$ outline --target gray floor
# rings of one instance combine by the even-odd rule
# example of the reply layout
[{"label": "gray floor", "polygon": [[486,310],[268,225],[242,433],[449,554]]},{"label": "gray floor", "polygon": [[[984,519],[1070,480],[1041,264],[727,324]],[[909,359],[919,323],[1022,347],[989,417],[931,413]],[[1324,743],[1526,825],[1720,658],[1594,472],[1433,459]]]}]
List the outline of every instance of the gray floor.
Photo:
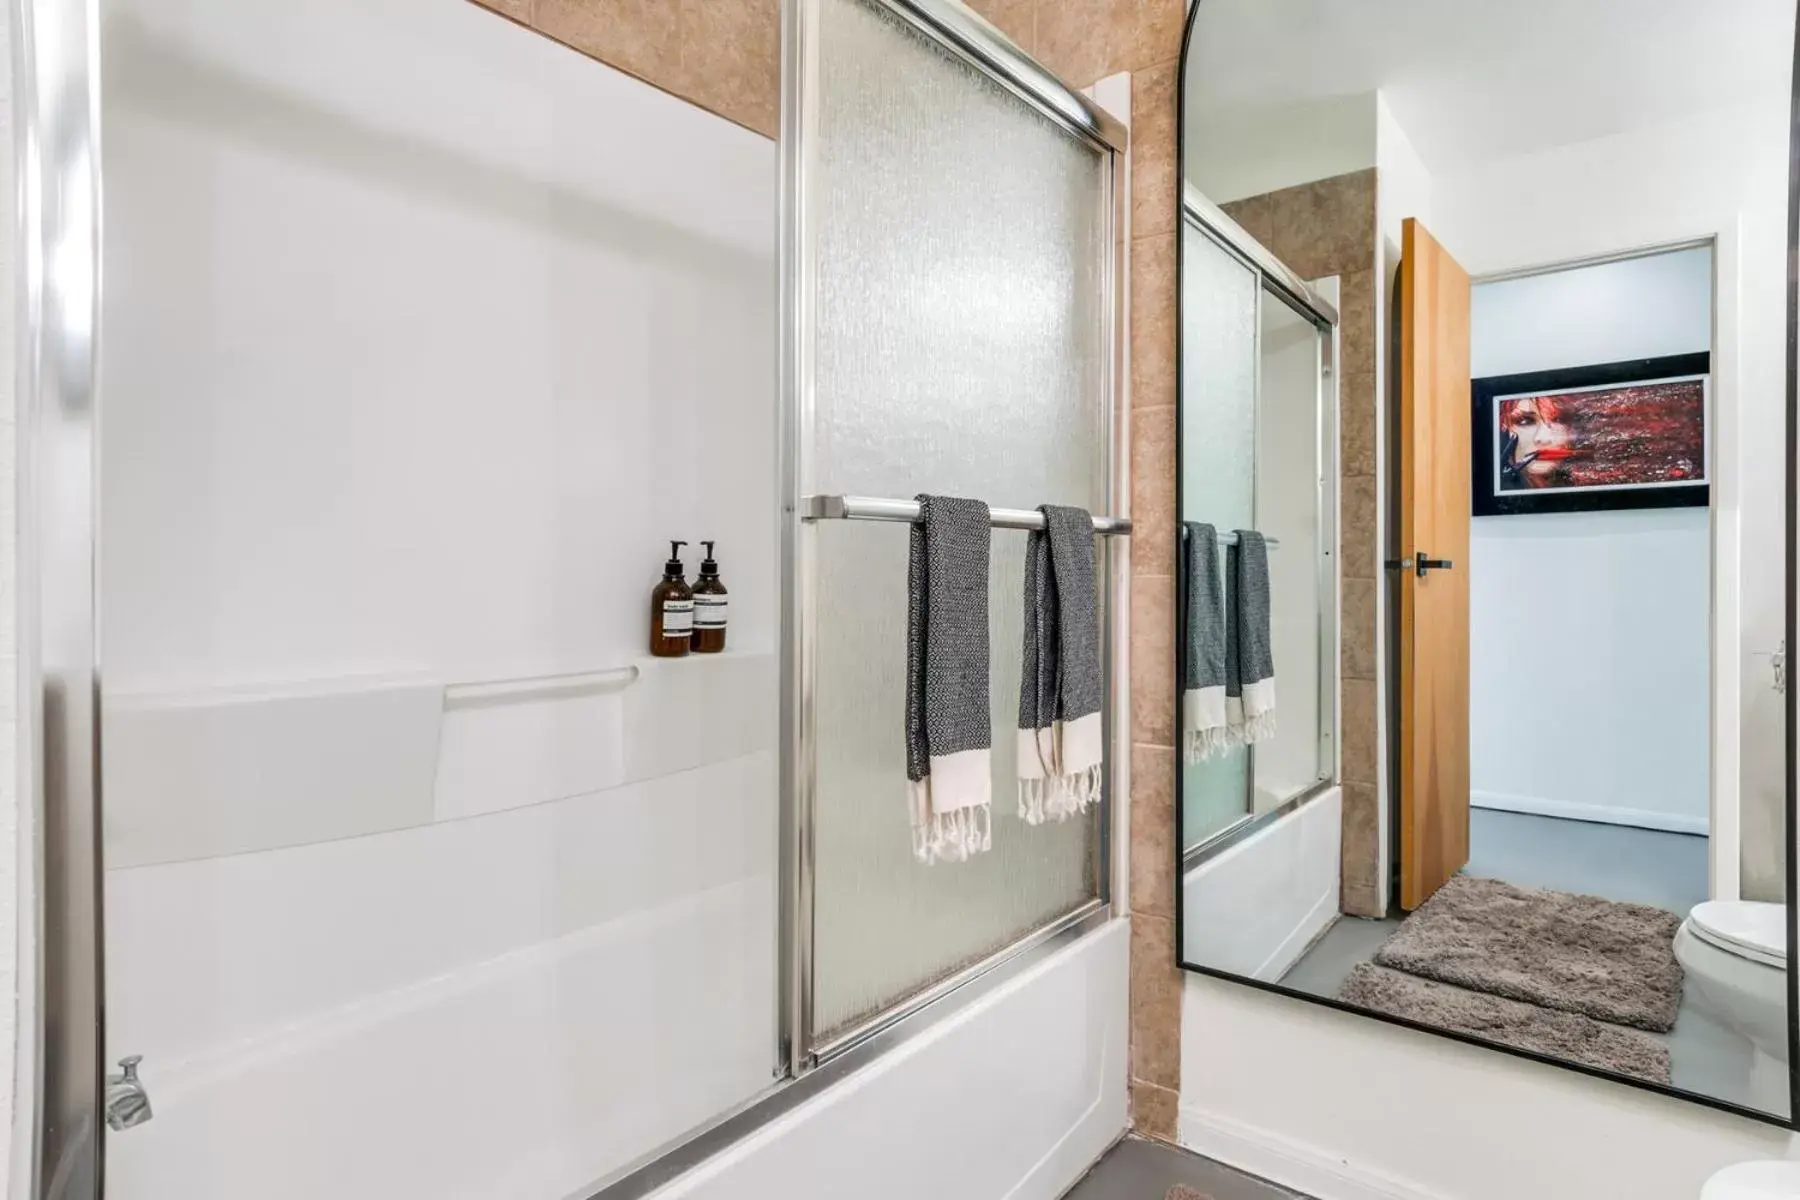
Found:
[{"label": "gray floor", "polygon": [[1346,916],[1339,918],[1280,981],[1283,985],[1314,995],[1334,998],[1352,968],[1358,963],[1370,961],[1381,944],[1399,928],[1400,917],[1373,920]]},{"label": "gray floor", "polygon": [[1613,900],[1653,905],[1685,916],[1692,907],[1708,898],[1708,839],[1700,836],[1475,808],[1471,813],[1469,873],[1519,884],[1599,896]]},{"label": "gray floor", "polygon": [[[1656,905],[1683,915],[1707,896],[1707,839],[1702,837],[1477,809],[1472,812],[1469,873],[1525,885],[1603,896],[1608,899]],[[1658,1036],[1670,1049],[1672,1081],[1677,1088],[1740,1104],[1748,1103],[1750,1043],[1694,1006],[1691,984],[1671,1033]],[[1370,960],[1380,944],[1398,928],[1400,916],[1379,921],[1341,917],[1282,979],[1282,984],[1313,995],[1334,997],[1352,967]]]},{"label": "gray floor", "polygon": [[1064,1200],[1163,1200],[1171,1186],[1182,1183],[1201,1192],[1212,1200],[1306,1200],[1303,1196],[1205,1158],[1153,1142],[1130,1137],[1117,1145],[1065,1196]]}]

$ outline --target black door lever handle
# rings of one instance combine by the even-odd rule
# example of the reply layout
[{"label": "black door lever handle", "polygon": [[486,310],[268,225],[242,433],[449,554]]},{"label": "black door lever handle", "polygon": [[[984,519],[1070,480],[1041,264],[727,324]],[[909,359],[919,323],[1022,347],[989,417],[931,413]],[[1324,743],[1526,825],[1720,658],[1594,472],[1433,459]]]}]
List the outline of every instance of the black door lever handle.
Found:
[{"label": "black door lever handle", "polygon": [[1386,560],[1384,564],[1388,569],[1413,570],[1419,578],[1423,578],[1431,570],[1444,570],[1453,568],[1453,561],[1446,559],[1435,559],[1420,553],[1418,556],[1392,560]]}]

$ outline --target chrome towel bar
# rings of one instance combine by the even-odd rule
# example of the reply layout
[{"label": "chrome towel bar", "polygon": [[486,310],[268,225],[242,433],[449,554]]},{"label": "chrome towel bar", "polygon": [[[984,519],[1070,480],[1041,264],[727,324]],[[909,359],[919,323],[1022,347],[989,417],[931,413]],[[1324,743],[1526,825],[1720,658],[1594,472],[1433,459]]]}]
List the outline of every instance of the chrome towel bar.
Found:
[{"label": "chrome towel bar", "polygon": [[[1232,546],[1237,544],[1239,540],[1236,531],[1222,531],[1217,534],[1218,545],[1227,546]],[[1270,549],[1280,548],[1280,539],[1275,537],[1265,535],[1264,540],[1266,546]],[[1185,539],[1187,532],[1185,525],[1181,528],[1181,536]]]},{"label": "chrome towel bar", "polygon": [[[849,495],[812,495],[802,499],[802,518],[808,521],[831,520],[864,520],[915,523],[921,518],[921,507],[918,501]],[[1036,510],[992,508],[990,512],[991,526],[998,528],[1040,530],[1044,528],[1044,516]],[[1095,533],[1104,536],[1129,536],[1132,526],[1130,519],[1096,515],[1092,518]]]}]

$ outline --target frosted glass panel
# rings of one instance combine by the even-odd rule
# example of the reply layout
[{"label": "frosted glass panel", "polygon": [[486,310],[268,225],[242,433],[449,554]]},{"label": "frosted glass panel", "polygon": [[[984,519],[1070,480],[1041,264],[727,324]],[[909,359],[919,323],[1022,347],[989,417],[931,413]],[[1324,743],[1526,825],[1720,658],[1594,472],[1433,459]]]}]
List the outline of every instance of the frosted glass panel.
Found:
[{"label": "frosted glass panel", "polygon": [[1223,531],[1253,524],[1255,517],[1256,398],[1258,362],[1258,279],[1255,272],[1207,237],[1191,233],[1183,237],[1184,272],[1182,405],[1186,437],[1183,447],[1183,520],[1208,522]]},{"label": "frosted glass panel", "polygon": [[[1105,512],[1105,438],[1109,160],[908,26],[863,0],[823,0],[820,17],[818,114],[812,154],[817,273],[815,422],[807,490],[904,497],[927,492],[970,496],[1007,508],[1059,502]],[[858,521],[817,525],[815,1027],[823,1037],[924,987],[1094,896],[1095,819],[1031,828],[1018,821],[1011,733],[1016,728],[1025,533],[995,531],[991,601],[994,802],[992,851],[966,863],[922,866],[911,856],[902,735],[907,528]]]},{"label": "frosted glass panel", "polygon": [[1264,293],[1261,316],[1258,452],[1255,478],[1256,528],[1280,541],[1280,549],[1270,555],[1272,656],[1277,665],[1280,718],[1273,738],[1254,747],[1254,811],[1273,809],[1322,779],[1320,657],[1321,653],[1320,506],[1320,399],[1322,331],[1272,293]]},{"label": "frosted glass panel", "polygon": [[[1210,523],[1222,532],[1255,525],[1256,396],[1258,365],[1258,279],[1255,272],[1207,237],[1190,229],[1182,236],[1183,269],[1182,520]],[[1185,846],[1195,846],[1244,817],[1249,807],[1248,753],[1240,747],[1202,763],[1183,763],[1182,838]]]}]

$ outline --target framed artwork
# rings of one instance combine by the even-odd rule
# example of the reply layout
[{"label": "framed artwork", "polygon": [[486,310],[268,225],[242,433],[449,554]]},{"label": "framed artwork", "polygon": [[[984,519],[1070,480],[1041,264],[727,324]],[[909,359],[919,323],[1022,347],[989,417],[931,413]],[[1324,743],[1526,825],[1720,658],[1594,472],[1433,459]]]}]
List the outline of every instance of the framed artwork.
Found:
[{"label": "framed artwork", "polygon": [[1709,501],[1710,402],[1709,391],[1710,354],[1702,353],[1472,379],[1472,507],[1474,516],[1708,505]]}]

